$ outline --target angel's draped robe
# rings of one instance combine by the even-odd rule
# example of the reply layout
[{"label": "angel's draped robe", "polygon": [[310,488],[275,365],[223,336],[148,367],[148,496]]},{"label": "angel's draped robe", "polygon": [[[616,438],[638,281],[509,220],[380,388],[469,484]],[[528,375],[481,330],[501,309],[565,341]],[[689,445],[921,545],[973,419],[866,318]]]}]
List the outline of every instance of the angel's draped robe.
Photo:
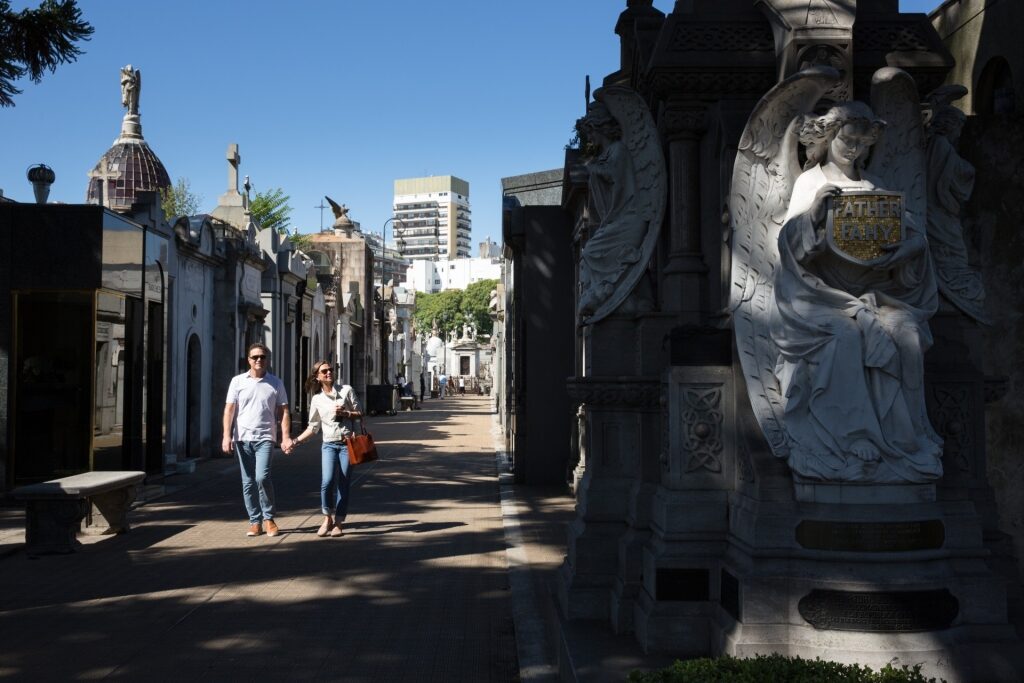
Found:
[{"label": "angel's draped robe", "polygon": [[[823,224],[814,224],[808,213],[819,189],[829,182],[818,165],[798,176],[778,243],[780,260],[775,274],[770,324],[772,339],[780,350],[775,372],[783,398],[785,427],[789,440],[789,464],[796,474],[808,480],[869,483],[926,482],[941,477],[941,440],[930,425],[925,408],[922,356],[932,341],[927,322],[937,308],[937,293],[934,273],[927,251],[886,271],[851,263],[830,250]],[[860,459],[852,450],[857,442],[869,441],[881,456],[873,462]],[[832,182],[843,189],[869,190],[877,188],[876,181],[867,177],[860,181]],[[905,238],[919,231],[917,219],[904,213]]]},{"label": "angel's draped robe", "polygon": [[593,216],[599,224],[582,249],[580,256],[580,279],[582,287],[579,309],[584,315],[593,313],[611,296],[627,268],[639,260],[643,239],[646,234],[647,223],[638,216],[635,205],[635,174],[629,152],[620,140],[615,140],[587,165],[589,175],[588,186]]}]

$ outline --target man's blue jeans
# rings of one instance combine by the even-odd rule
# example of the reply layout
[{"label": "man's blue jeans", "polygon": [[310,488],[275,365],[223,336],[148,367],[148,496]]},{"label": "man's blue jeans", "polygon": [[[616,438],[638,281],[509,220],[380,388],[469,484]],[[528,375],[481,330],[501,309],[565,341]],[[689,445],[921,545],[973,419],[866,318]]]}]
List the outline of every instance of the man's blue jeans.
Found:
[{"label": "man's blue jeans", "polygon": [[334,516],[337,523],[346,519],[350,480],[348,476],[349,464],[347,445],[343,442],[324,442],[322,446],[322,473],[321,494],[322,514],[326,516]]},{"label": "man's blue jeans", "polygon": [[271,478],[271,462],[273,442],[269,440],[261,441],[234,441],[236,453],[240,464],[243,497],[251,524],[274,518],[274,490]]}]

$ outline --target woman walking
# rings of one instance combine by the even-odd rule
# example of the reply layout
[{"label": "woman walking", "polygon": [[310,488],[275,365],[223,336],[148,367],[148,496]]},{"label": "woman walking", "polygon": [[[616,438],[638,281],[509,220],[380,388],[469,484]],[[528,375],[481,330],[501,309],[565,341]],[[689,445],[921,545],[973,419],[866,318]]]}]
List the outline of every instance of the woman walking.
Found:
[{"label": "woman walking", "polygon": [[335,383],[331,364],[325,361],[319,361],[314,364],[305,384],[306,391],[311,394],[308,427],[292,443],[297,444],[306,441],[323,427],[323,442],[321,452],[322,473],[321,490],[321,509],[324,519],[316,535],[337,537],[342,535],[342,523],[345,518],[349,499],[349,464],[348,451],[345,440],[354,430],[354,420],[362,417],[354,391],[350,385],[339,385]]}]

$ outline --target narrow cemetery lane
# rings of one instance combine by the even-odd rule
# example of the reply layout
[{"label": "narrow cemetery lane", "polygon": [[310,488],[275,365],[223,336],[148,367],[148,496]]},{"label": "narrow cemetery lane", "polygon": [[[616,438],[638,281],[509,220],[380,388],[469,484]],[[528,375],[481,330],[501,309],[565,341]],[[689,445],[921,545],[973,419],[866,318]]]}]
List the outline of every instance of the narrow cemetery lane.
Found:
[{"label": "narrow cemetery lane", "polygon": [[168,493],[134,511],[132,533],[83,545],[77,554],[30,559],[21,551],[0,558],[0,633],[0,677],[43,679],[251,680],[324,679],[381,683],[399,681],[514,681],[518,677],[488,397],[468,397],[426,401],[423,410],[369,419],[382,459],[356,468],[349,518],[342,538],[319,538],[319,436],[286,457],[278,450],[274,466],[281,536],[249,538],[236,464],[227,458],[206,461],[196,474],[167,479]]}]

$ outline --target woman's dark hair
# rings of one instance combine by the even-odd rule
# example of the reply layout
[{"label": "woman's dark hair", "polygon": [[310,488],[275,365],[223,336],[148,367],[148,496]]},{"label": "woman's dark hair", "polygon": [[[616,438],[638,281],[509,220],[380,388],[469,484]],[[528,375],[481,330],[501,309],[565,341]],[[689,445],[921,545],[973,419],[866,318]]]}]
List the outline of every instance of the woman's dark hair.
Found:
[{"label": "woman's dark hair", "polygon": [[312,396],[322,391],[322,386],[319,377],[319,370],[325,365],[333,369],[333,366],[326,360],[315,361],[312,367],[309,375],[305,381],[304,385],[306,392]]}]

